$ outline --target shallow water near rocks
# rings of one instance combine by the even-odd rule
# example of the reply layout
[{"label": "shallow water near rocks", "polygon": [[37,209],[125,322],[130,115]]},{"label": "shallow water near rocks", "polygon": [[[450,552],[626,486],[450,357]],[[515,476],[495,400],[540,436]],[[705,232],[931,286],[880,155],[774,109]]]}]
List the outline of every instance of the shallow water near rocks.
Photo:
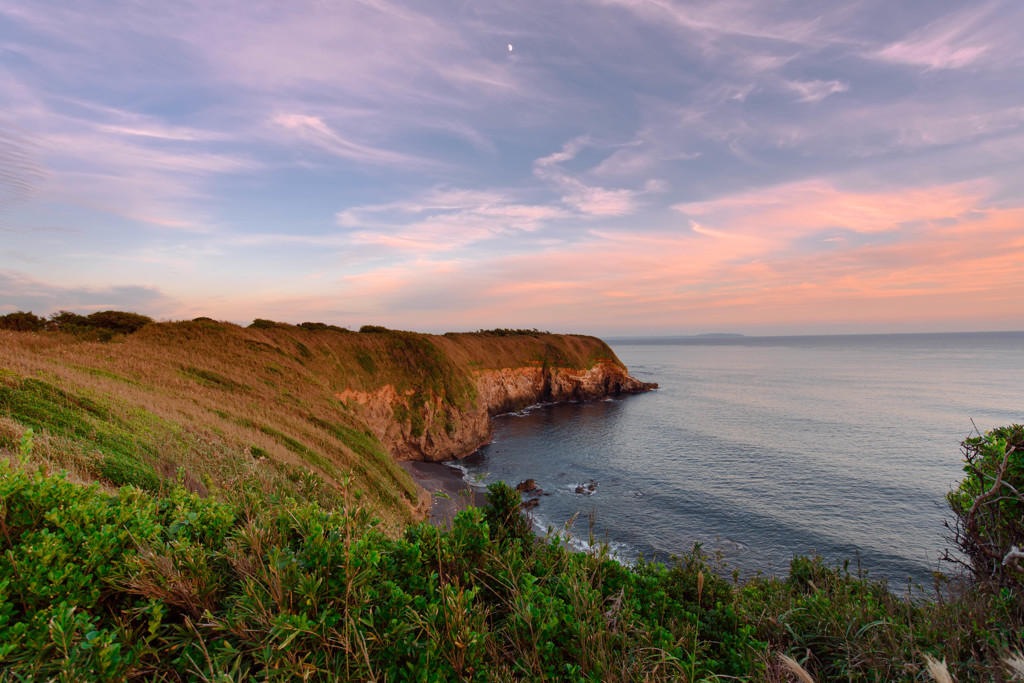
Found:
[{"label": "shallow water near rocks", "polygon": [[[585,548],[591,534],[627,562],[640,556],[663,561],[701,542],[707,551],[721,550],[726,562],[747,577],[757,571],[784,574],[793,555],[815,552],[836,563],[845,560],[895,584],[908,580],[929,587],[945,542],[942,521],[948,517],[944,496],[961,476],[959,444],[975,427],[984,430],[1024,420],[1024,333],[979,333],[615,341],[612,348],[637,379],[661,383],[658,392],[601,401],[545,405],[495,419],[495,441],[457,464],[470,480],[518,482],[533,477],[545,493],[532,513],[538,530],[559,529],[575,517],[571,532],[574,545]],[[592,495],[576,494],[576,487],[593,479],[597,485]]]}]

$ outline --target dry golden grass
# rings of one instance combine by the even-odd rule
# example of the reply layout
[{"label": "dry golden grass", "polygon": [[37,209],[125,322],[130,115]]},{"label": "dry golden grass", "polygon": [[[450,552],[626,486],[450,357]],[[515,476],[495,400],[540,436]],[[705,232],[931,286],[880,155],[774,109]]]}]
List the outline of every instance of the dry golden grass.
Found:
[{"label": "dry golden grass", "polygon": [[814,679],[810,675],[800,664],[791,658],[783,654],[779,654],[779,658],[789,671],[794,674],[801,683],[814,683]]},{"label": "dry golden grass", "polygon": [[[182,477],[195,489],[230,487],[253,468],[274,470],[288,486],[298,486],[301,472],[313,472],[330,488],[349,475],[387,524],[397,527],[408,520],[419,499],[414,483],[386,452],[361,418],[359,405],[341,403],[335,396],[346,390],[369,392],[391,384],[400,392],[442,396],[456,410],[472,408],[475,395],[472,378],[475,370],[546,364],[563,367],[590,367],[600,358],[614,358],[607,346],[594,338],[566,335],[496,337],[476,334],[435,336],[406,333],[371,334],[281,326],[268,329],[241,328],[230,323],[196,322],[154,323],[131,335],[102,344],[63,334],[0,332],[0,387],[16,393],[28,377],[69,395],[102,405],[110,422],[130,426],[131,438],[139,440],[138,454],[162,477]],[[34,438],[33,458],[53,468],[69,470],[75,479],[95,479],[104,451],[85,434],[68,435],[42,421]],[[6,440],[9,451],[25,425],[13,419],[12,408],[0,401],[0,449]]]},{"label": "dry golden grass", "polygon": [[926,655],[925,660],[928,672],[937,683],[952,683],[952,679],[947,667],[945,660],[940,661]]},{"label": "dry golden grass", "polygon": [[1011,676],[1011,680],[1018,681],[1024,681],[1024,657],[1019,653],[1015,653],[1005,658],[1006,667]]}]

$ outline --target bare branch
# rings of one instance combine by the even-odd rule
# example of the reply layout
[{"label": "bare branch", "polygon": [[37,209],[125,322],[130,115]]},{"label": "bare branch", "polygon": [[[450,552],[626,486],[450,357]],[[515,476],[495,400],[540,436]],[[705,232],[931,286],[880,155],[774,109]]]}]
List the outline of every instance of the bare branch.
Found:
[{"label": "bare branch", "polygon": [[1019,567],[1017,564],[1018,560],[1024,559],[1024,551],[1022,551],[1016,546],[1011,546],[1010,552],[1008,551],[1002,561],[1002,566],[1010,566],[1019,571],[1024,571],[1024,568]]}]

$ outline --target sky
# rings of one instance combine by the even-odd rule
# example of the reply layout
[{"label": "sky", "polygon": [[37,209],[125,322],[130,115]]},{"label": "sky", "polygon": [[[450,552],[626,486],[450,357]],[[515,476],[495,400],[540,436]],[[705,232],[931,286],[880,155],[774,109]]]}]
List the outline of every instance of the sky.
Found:
[{"label": "sky", "polygon": [[254,318],[444,332],[510,326],[613,336],[709,333],[800,334],[1024,329],[1024,3],[1019,1],[885,0],[811,1],[551,0],[417,2],[394,0],[0,0],[0,312],[124,309],[167,320],[205,316],[246,324]]}]

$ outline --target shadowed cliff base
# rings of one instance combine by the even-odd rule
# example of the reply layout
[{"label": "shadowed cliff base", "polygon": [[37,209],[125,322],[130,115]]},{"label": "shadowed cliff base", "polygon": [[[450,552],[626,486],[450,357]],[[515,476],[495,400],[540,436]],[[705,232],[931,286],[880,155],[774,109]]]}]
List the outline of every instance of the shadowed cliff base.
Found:
[{"label": "shadowed cliff base", "polygon": [[426,519],[433,525],[449,529],[457,513],[471,506],[484,507],[487,501],[487,494],[465,481],[460,471],[442,463],[411,461],[402,461],[401,465],[409,474],[417,485],[431,495],[431,506]]}]

